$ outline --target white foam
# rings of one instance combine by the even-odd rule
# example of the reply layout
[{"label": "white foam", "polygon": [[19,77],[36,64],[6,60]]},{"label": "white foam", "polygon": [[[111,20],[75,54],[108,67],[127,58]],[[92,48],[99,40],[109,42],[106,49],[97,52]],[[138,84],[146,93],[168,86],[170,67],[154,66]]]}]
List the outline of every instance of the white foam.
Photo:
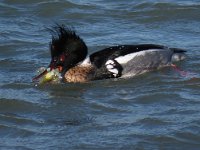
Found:
[{"label": "white foam", "polygon": [[172,60],[170,61],[175,62],[180,61],[185,59],[186,57],[187,56],[183,53],[174,53],[172,56]]}]

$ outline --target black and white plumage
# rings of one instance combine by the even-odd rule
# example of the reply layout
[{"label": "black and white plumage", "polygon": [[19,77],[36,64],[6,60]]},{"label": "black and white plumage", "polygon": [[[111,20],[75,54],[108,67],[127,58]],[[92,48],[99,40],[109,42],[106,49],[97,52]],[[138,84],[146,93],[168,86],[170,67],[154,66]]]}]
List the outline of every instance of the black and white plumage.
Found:
[{"label": "black and white plumage", "polygon": [[[174,48],[169,48],[164,46],[152,44],[142,44],[140,45],[123,45],[110,47],[97,52],[90,55],[90,57],[91,63],[98,67],[105,65],[109,71],[114,73],[114,76],[119,77],[116,75],[120,74],[120,77],[129,77],[133,76],[149,71],[157,69],[163,67],[171,65],[172,62],[177,61],[183,60],[185,57],[185,50]],[[114,67],[116,63],[121,66],[121,69],[118,69],[118,67]]]},{"label": "black and white plumage", "polygon": [[51,61],[49,67],[50,69],[54,69],[58,68],[64,79],[68,82],[83,82],[93,80],[105,79],[112,78],[121,78],[132,77],[139,74],[159,68],[171,65],[172,62],[181,60],[185,58],[185,50],[174,48],[170,48],[160,45],[151,44],[129,45],[122,45],[109,47],[99,51],[93,53],[87,56],[87,47],[83,40],[72,30],[63,26],[58,25],[54,29],[54,34],[50,43],[51,57]]}]

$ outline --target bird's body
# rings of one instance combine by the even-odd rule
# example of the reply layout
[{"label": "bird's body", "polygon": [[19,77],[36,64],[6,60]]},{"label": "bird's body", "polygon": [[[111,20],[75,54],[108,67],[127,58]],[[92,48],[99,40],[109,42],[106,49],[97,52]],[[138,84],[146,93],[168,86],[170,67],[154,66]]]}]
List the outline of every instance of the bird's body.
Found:
[{"label": "bird's body", "polygon": [[181,60],[185,58],[185,51],[180,49],[174,48],[170,48],[160,45],[151,44],[129,45],[122,45],[109,47],[99,51],[95,52],[90,55],[87,55],[87,46],[80,37],[75,34],[75,32],[69,29],[59,25],[56,29],[57,37],[53,36],[52,41],[50,44],[52,60],[49,66],[50,70],[54,69],[59,68],[61,74],[64,82],[86,82],[94,80],[106,79],[111,78],[124,78],[131,77],[153,70],[163,67],[171,65],[173,61],[177,61]]}]

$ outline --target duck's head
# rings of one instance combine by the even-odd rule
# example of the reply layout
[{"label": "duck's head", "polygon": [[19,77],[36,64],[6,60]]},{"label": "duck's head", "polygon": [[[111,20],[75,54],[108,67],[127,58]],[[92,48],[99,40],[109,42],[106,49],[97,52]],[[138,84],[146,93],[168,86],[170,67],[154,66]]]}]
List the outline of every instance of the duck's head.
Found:
[{"label": "duck's head", "polygon": [[85,59],[87,54],[87,47],[83,40],[72,30],[69,28],[63,26],[59,26],[54,27],[53,35],[52,36],[52,40],[50,43],[51,61],[49,65],[50,68],[53,69],[59,68],[60,72],[65,72],[69,69]]},{"label": "duck's head", "polygon": [[33,79],[33,80],[37,80],[38,79],[42,76],[46,74],[48,71],[49,70],[53,70],[57,69],[62,75],[69,69],[77,65],[77,64],[85,59],[87,55],[87,47],[83,40],[75,33],[75,31],[70,28],[66,27],[62,25],[58,25],[52,29],[52,39],[50,43],[51,60],[49,65],[47,69],[39,75],[34,78]]}]

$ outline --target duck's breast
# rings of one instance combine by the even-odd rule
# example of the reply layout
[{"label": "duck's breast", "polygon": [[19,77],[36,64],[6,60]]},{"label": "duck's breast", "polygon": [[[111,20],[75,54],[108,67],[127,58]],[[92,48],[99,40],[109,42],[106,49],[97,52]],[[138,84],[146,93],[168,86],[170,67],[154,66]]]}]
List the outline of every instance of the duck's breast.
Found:
[{"label": "duck's breast", "polygon": [[66,82],[75,82],[73,83],[80,82],[87,82],[93,80],[93,78],[95,71],[94,73],[94,68],[91,66],[76,66],[72,68],[67,71],[64,76]]}]

